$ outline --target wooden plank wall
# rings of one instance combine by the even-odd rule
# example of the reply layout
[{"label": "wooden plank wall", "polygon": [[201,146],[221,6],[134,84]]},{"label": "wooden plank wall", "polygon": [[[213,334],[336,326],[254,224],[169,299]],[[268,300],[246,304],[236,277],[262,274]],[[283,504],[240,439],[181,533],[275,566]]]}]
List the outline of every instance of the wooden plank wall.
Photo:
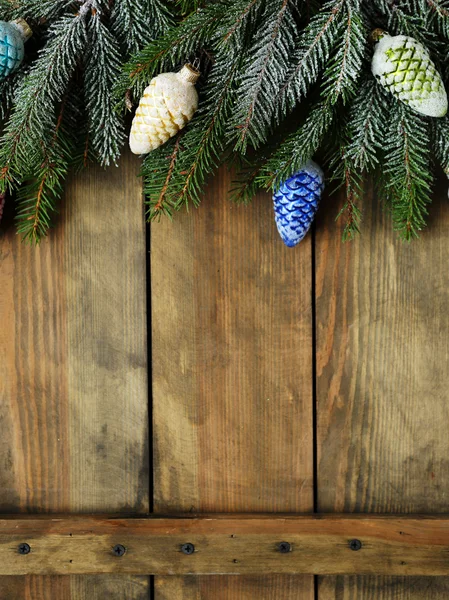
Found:
[{"label": "wooden plank wall", "polygon": [[[380,200],[369,191],[365,194],[363,236],[351,244],[341,244],[341,226],[334,223],[335,209],[323,208],[317,222],[316,248],[317,374],[318,467],[317,474],[317,508],[322,512],[448,513],[449,504],[448,372],[449,368],[448,308],[449,292],[449,211],[447,203],[447,181],[438,188],[431,210],[430,225],[419,240],[410,245],[402,243],[393,235],[389,215],[383,211]],[[443,600],[449,596],[449,580],[444,578],[414,579],[347,577],[319,581],[319,600]]]},{"label": "wooden plank wall", "polygon": [[[272,207],[263,194],[248,208],[232,207],[226,193],[231,181],[230,175],[223,169],[211,184],[201,210],[180,216],[172,224],[166,221],[152,228],[151,247],[152,324],[153,338],[154,508],[156,513],[193,512],[309,512],[313,510],[313,402],[311,260],[311,241],[310,237],[294,254],[278,242],[271,216]],[[311,600],[314,594],[313,577],[271,577],[255,582],[254,578],[214,578],[156,580],[156,600],[201,599],[220,600],[249,599]]]},{"label": "wooden plank wall", "polygon": [[[124,159],[120,169],[104,171],[93,169],[69,183],[62,215],[57,228],[37,249],[21,244],[11,225],[0,239],[0,511],[5,512],[100,512],[147,513],[149,505],[148,423],[145,235],[137,160]],[[0,600],[79,600],[111,597],[140,600],[149,596],[149,578],[109,577],[0,578]]]},{"label": "wooden plank wall", "polygon": [[[145,296],[145,240],[140,188],[137,178],[138,161],[127,158],[119,170],[93,170],[69,184],[64,214],[50,239],[37,250],[21,245],[11,228],[0,240],[0,507],[1,512],[115,512],[145,514],[153,500],[155,512],[311,512],[315,506],[320,512],[447,512],[448,485],[447,378],[449,352],[447,335],[449,220],[445,188],[440,189],[432,209],[431,226],[420,241],[408,246],[397,241],[377,199],[366,193],[363,236],[352,244],[341,244],[335,199],[326,200],[317,220],[316,235],[292,251],[278,241],[269,198],[262,195],[248,208],[233,207],[224,196],[231,177],[223,170],[211,184],[201,210],[152,226],[151,259],[154,497],[150,498]],[[274,576],[270,577],[156,578],[155,600],[372,600],[442,600],[448,598],[449,580],[360,577],[323,578]],[[66,578],[0,578],[0,600],[84,600],[88,598],[147,599],[153,595],[149,578],[79,577]],[[316,382],[314,378],[314,342],[316,346]],[[314,437],[314,400],[317,426]],[[314,495],[314,448],[316,480]]]}]

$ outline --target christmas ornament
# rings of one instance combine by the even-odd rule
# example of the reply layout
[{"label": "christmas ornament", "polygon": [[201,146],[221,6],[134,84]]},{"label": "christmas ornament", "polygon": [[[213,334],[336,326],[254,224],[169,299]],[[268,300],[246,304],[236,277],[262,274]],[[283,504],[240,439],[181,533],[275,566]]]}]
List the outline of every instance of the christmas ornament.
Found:
[{"label": "christmas ornament", "polygon": [[378,30],[372,35],[379,40],[375,50],[372,62],[372,72],[382,85],[401,101],[407,104],[415,111],[421,114],[433,117],[442,117],[446,115],[448,108],[447,94],[442,79],[430,57],[426,48],[413,38],[403,35],[392,37]]},{"label": "christmas ornament", "polygon": [[201,74],[192,66],[187,64],[177,73],[163,73],[152,79],[149,85],[144,91],[132,123],[130,138],[130,149],[135,154],[146,154],[163,144],[185,126],[192,118],[198,106],[198,95],[194,85]]},{"label": "christmas ornament", "polygon": [[0,21],[0,79],[4,79],[19,67],[24,57],[24,43],[31,37],[32,32],[26,21],[21,18],[11,22]]},{"label": "christmas ornament", "polygon": [[324,188],[324,174],[320,167],[310,160],[306,165],[284,182],[280,186],[273,196],[276,224],[280,235],[285,244],[290,247],[297,245],[306,235],[314,219],[322,192]]}]

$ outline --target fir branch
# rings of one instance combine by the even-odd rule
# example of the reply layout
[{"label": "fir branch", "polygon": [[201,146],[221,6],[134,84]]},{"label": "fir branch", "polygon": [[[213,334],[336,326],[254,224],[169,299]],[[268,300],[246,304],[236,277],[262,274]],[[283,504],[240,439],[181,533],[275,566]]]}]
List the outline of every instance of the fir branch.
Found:
[{"label": "fir branch", "polygon": [[279,184],[301,168],[305,163],[313,157],[330,127],[334,118],[334,109],[329,103],[320,103],[311,110],[303,125],[295,132],[290,135],[287,139],[273,154],[264,166],[258,179],[259,184],[264,187],[275,189]]},{"label": "fir branch", "polygon": [[384,133],[379,124],[388,122],[388,109],[394,100],[389,97],[373,78],[363,83],[356,98],[354,98],[349,115],[346,138],[347,140],[346,155],[352,162],[355,169],[366,172],[376,167],[379,162],[378,153],[383,146],[384,140]]},{"label": "fir branch", "polygon": [[349,2],[345,2],[346,22],[340,46],[329,61],[325,72],[321,95],[331,103],[335,104],[341,99],[344,105],[358,93],[358,81],[360,77],[366,49],[366,42],[368,35],[357,2],[354,6]]},{"label": "fir branch", "polygon": [[177,4],[179,7],[182,15],[186,15],[191,13],[197,10],[204,4],[204,0],[176,0]]},{"label": "fir branch", "polygon": [[231,190],[231,200],[238,204],[249,204],[261,187],[259,181],[261,172],[266,162],[266,160],[250,165],[246,168],[241,168],[239,172],[238,177]]},{"label": "fir branch", "polygon": [[112,163],[117,164],[121,146],[124,140],[124,127],[123,120],[114,109],[114,103],[111,93],[114,84],[120,72],[120,56],[117,49],[117,42],[103,23],[98,12],[95,12],[89,21],[87,30],[88,36],[87,50],[84,62],[84,74],[87,112],[89,121],[89,135],[92,146],[100,164],[107,167]]},{"label": "fir branch", "polygon": [[238,106],[230,127],[237,131],[233,136],[235,140],[235,150],[245,153],[249,141],[254,148],[266,141],[266,132],[270,129],[271,123],[269,116],[271,112],[270,108],[273,98],[288,70],[288,57],[295,46],[296,26],[290,0],[279,0],[267,4],[262,19],[261,25],[257,32],[257,37],[242,66],[242,78],[237,92],[243,100]]},{"label": "fir branch", "polygon": [[186,148],[179,161],[181,178],[179,189],[175,196],[175,206],[177,210],[183,206],[187,206],[190,202],[197,206],[200,201],[203,187],[207,177],[218,165],[225,148],[224,136],[226,124],[231,114],[234,104],[233,83],[241,59],[237,56],[229,66],[225,66],[218,61],[211,73],[207,88],[204,90],[205,102],[200,108],[192,123],[192,127],[187,131],[183,141]]},{"label": "fir branch", "polygon": [[114,93],[118,100],[120,108],[125,108],[125,95],[130,89],[134,98],[139,98],[153,76],[165,70],[174,70],[179,64],[197,51],[202,45],[210,40],[219,20],[226,10],[226,3],[220,2],[204,9],[199,9],[175,27],[170,28],[164,35],[133,56],[123,67],[123,73],[115,87]]},{"label": "fir branch", "polygon": [[124,49],[127,54],[137,53],[144,45],[148,44],[166,32],[168,28],[174,24],[174,16],[173,12],[168,4],[159,0],[116,0],[112,6],[111,12],[110,23],[111,31]]},{"label": "fir branch", "polygon": [[16,181],[20,182],[26,174],[34,170],[34,161],[39,152],[42,141],[46,141],[56,125],[55,106],[63,97],[76,65],[77,58],[85,48],[86,32],[84,19],[80,15],[73,16],[63,16],[52,26],[48,43],[41,51],[39,61],[31,68],[30,73],[20,82],[15,99],[15,108],[7,123],[1,140],[0,155],[0,192],[3,192]]},{"label": "fir branch", "polygon": [[317,81],[320,71],[328,61],[330,55],[338,40],[338,34],[345,19],[345,0],[332,0],[325,4],[320,12],[314,16],[309,24],[301,35],[298,47],[292,58],[292,66],[289,71],[273,102],[274,112],[277,122],[296,105],[307,92],[310,86]]},{"label": "fir branch", "polygon": [[432,121],[432,147],[437,159],[447,176],[449,177],[449,117],[447,116],[441,119],[436,119]]},{"label": "fir branch", "polygon": [[13,3],[9,2],[10,6],[13,4],[11,18],[18,18],[31,19],[35,21],[46,20],[51,21],[59,18],[66,12],[74,8],[76,4],[73,0],[16,0],[18,1]]},{"label": "fir branch", "polygon": [[[173,202],[168,193],[175,171],[176,164],[180,153],[180,142],[184,131],[180,131],[177,135],[171,142],[156,150],[157,156],[147,157],[144,162],[142,170],[144,177],[145,185],[144,189],[147,199],[146,203],[148,208],[147,214],[149,222],[158,219],[163,215],[171,217],[173,210]],[[160,173],[166,173],[166,175],[161,188],[160,183]],[[171,153],[167,155],[169,144],[171,147]]]},{"label": "fir branch", "polygon": [[362,178],[359,171],[355,170],[347,156],[344,148],[342,148],[342,154],[341,159],[343,166],[343,172],[345,192],[345,202],[343,207],[337,216],[337,220],[345,216],[345,225],[342,236],[343,241],[352,241],[356,235],[360,233],[361,212],[357,205],[360,200],[362,189]]},{"label": "fir branch", "polygon": [[257,42],[257,38],[254,33],[261,29],[260,16],[261,12],[263,13],[266,3],[262,0],[223,0],[226,5],[226,10],[217,25],[214,35],[214,40],[216,45],[233,56],[237,53],[247,53],[250,49],[253,42]]},{"label": "fir branch", "polygon": [[385,160],[383,167],[385,175],[385,185],[391,205],[395,230],[399,232],[404,239],[408,240],[418,236],[419,231],[425,227],[425,218],[427,214],[427,206],[431,200],[431,186],[433,179],[430,169],[430,150],[429,127],[427,122],[401,104],[397,104],[396,110],[387,136]]},{"label": "fir branch", "polygon": [[[238,55],[229,65],[217,60],[211,72],[208,82],[203,91],[200,107],[182,138],[182,150],[171,141],[168,152],[166,144],[149,155],[142,170],[146,190],[149,194],[149,217],[153,218],[162,210],[167,214],[190,204],[198,205],[207,176],[216,168],[221,161],[226,147],[224,131],[234,104],[233,85],[240,59]],[[159,204],[159,211],[154,208]]]},{"label": "fir branch", "polygon": [[18,196],[19,207],[17,215],[18,231],[23,240],[36,244],[46,235],[51,224],[52,217],[56,210],[56,203],[63,190],[63,182],[67,176],[70,158],[73,148],[70,142],[70,138],[63,130],[63,122],[66,103],[66,98],[61,104],[58,119],[52,140],[48,147],[42,144],[42,163],[36,167],[35,171],[29,173],[27,184],[20,189]]}]

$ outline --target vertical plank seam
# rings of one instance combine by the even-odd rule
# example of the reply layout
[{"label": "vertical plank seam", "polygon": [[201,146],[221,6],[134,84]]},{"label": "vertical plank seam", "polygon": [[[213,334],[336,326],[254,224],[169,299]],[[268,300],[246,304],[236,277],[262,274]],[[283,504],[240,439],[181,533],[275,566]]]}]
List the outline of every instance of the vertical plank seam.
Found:
[{"label": "vertical plank seam", "polygon": [[[148,382],[148,447],[149,475],[148,479],[149,509],[150,514],[154,512],[154,456],[153,435],[154,431],[153,420],[153,388],[152,365],[152,304],[151,281],[151,224],[145,223],[145,234],[146,243],[145,247],[146,257],[146,302],[147,316],[146,320],[147,330]],[[156,596],[155,593],[155,576],[149,576],[148,600],[154,600]],[[145,211],[143,217],[145,221]]]},{"label": "vertical plank seam", "polygon": [[[317,415],[317,332],[316,289],[316,222],[312,224],[311,237],[311,297],[312,327],[312,420],[313,434],[312,432],[313,456],[313,509],[315,513],[318,512],[318,446]],[[318,576],[314,575],[313,595],[315,600],[319,599],[318,580]]]}]

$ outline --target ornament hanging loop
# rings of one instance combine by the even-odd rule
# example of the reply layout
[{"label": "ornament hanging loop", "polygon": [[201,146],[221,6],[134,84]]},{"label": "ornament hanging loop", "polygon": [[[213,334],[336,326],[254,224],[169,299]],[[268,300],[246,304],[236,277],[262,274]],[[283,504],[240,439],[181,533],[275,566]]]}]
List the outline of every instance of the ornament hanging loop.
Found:
[{"label": "ornament hanging loop", "polygon": [[199,72],[200,68],[201,61],[199,57],[197,57],[193,60],[192,65],[192,67]]}]

